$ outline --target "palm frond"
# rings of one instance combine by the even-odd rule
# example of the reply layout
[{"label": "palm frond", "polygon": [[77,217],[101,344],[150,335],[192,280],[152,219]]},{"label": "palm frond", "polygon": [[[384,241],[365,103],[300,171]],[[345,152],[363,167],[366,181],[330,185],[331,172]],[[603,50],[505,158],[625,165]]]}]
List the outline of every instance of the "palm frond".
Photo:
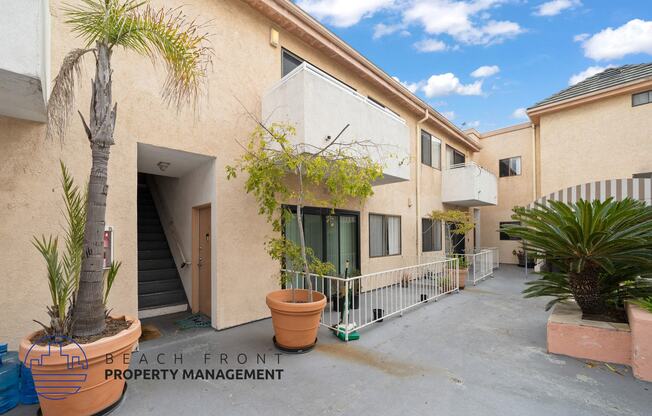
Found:
[{"label": "palm frond", "polygon": [[73,49],[67,54],[54,81],[52,90],[47,105],[47,121],[46,138],[51,139],[56,136],[61,140],[63,139],[67,130],[68,122],[73,111],[74,106],[77,81],[81,74],[81,68],[84,56],[88,53],[95,50],[92,48]]},{"label": "palm frond", "polygon": [[111,289],[121,265],[121,262],[117,262],[113,261],[110,266],[106,274],[105,291],[103,301],[104,305],[106,306]]},{"label": "palm frond", "polygon": [[168,74],[162,90],[163,99],[170,105],[180,106],[195,102],[206,79],[206,74],[211,62],[213,54],[204,26],[197,24],[195,20],[190,20],[178,9],[153,9],[147,1],[129,0],[82,0],[80,5],[66,7],[65,12],[68,17],[66,23],[73,25],[73,31],[84,40],[89,47],[97,42],[106,42],[110,47],[119,46],[149,57],[155,62],[161,60],[164,64]]},{"label": "palm frond", "polygon": [[87,198],[86,191],[82,192],[75,183],[64,163],[60,162],[62,176],[63,198],[65,207],[64,214],[66,219],[65,238],[65,246],[66,250],[62,257],[63,269],[67,279],[72,281],[75,293],[78,287],[83,255],[84,235],[86,220]]}]

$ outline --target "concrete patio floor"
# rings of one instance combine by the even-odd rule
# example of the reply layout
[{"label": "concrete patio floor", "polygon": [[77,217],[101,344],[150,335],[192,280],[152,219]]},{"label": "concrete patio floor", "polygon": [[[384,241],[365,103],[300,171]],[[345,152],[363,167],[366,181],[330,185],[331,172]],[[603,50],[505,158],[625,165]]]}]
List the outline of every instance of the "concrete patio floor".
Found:
[{"label": "concrete patio floor", "polygon": [[[210,368],[217,369],[256,368],[283,369],[281,380],[229,381],[220,380],[130,381],[126,399],[114,413],[120,415],[332,415],[437,415],[554,416],[609,415],[648,416],[652,414],[652,384],[633,379],[630,368],[589,362],[546,353],[546,299],[524,299],[520,293],[524,286],[523,269],[503,265],[491,279],[408,312],[402,317],[391,318],[362,331],[360,340],[345,344],[326,329],[320,330],[318,348],[307,354],[277,356],[271,341],[271,320],[266,320],[219,332],[208,329],[176,330],[169,320],[153,319],[164,337],[141,343],[140,352],[133,356],[131,369],[160,368]],[[23,406],[8,415],[33,415],[36,408]],[[165,365],[152,365],[158,353],[165,353]],[[174,353],[183,353],[183,366],[173,364]],[[239,353],[247,354],[248,363],[240,366],[236,360]],[[266,365],[255,364],[257,354],[267,354]],[[219,364],[220,354],[227,354],[228,364]],[[145,354],[150,365],[136,363]],[[211,361],[204,366],[205,353],[211,353]]]}]

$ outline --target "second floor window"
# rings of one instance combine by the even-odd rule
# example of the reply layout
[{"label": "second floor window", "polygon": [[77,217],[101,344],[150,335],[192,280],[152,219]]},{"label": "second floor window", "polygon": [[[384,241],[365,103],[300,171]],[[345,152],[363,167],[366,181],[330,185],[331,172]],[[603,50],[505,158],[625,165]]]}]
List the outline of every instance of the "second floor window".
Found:
[{"label": "second floor window", "polygon": [[517,176],[521,175],[521,157],[521,156],[504,159],[499,160],[499,176],[502,177]]},{"label": "second floor window", "polygon": [[442,234],[441,221],[429,219],[430,218],[422,218],[422,252],[440,251],[442,248]]},{"label": "second floor window", "polygon": [[401,218],[398,216],[371,214],[369,216],[369,235],[370,257],[377,257],[397,255],[401,254]]},{"label": "second floor window", "polygon": [[652,103],[652,91],[648,91],[644,92],[638,93],[632,95],[632,106],[636,106],[646,104]]},{"label": "second floor window", "polygon": [[282,77],[284,77],[290,73],[293,70],[302,64],[305,61],[287,50],[283,49],[282,52]]},{"label": "second floor window", "polygon": [[455,165],[464,164],[465,162],[465,156],[464,154],[449,146],[447,146],[446,149],[448,168],[449,168]]},{"label": "second floor window", "polygon": [[437,169],[441,169],[441,141],[430,134],[422,130],[421,133],[421,162],[426,165],[433,167]]}]

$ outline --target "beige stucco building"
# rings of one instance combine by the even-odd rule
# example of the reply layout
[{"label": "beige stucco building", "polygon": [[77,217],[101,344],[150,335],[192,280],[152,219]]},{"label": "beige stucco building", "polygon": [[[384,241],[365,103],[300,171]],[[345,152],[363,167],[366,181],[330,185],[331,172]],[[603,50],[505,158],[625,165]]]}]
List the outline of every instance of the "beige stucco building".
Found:
[{"label": "beige stucco building", "polygon": [[[495,203],[495,182],[480,200],[471,176],[468,191],[444,197],[448,165],[457,164],[459,174],[481,145],[354,50],[288,0],[193,0],[181,2],[152,1],[155,6],[182,6],[185,14],[216,23],[209,25],[215,54],[207,91],[196,111],[167,109],[158,95],[165,77],[160,68],[153,68],[148,59],[116,49],[113,59],[114,100],[120,105],[110,164],[106,240],[113,258],[123,263],[109,303],[115,311],[146,316],[190,307],[210,315],[213,327],[222,329],[270,316],[264,295],[279,286],[275,275],[280,267],[266,255],[263,244],[272,229],[259,214],[253,198],[243,191],[243,177],[227,182],[225,168],[242,154],[236,140],[245,140],[256,124],[246,112],[262,117],[271,93],[290,76],[314,77],[315,90],[296,92],[298,101],[325,90],[318,83],[327,81],[336,104],[348,105],[345,96],[356,96],[358,110],[393,128],[390,133],[373,139],[399,144],[410,164],[388,175],[392,180],[375,187],[375,195],[363,205],[343,206],[340,219],[340,246],[319,247],[324,252],[336,252],[338,267],[348,258],[362,274],[412,264],[422,255],[443,255],[441,226],[422,241],[422,222],[432,210]],[[1,309],[0,336],[15,347],[18,339],[36,327],[32,319],[47,321],[45,307],[50,303],[44,264],[30,241],[33,235],[63,235],[62,203],[58,160],[64,161],[81,184],[88,175],[91,154],[81,124],[74,118],[64,142],[45,142],[45,108],[48,87],[68,50],[82,45],[63,23],[60,0],[23,2],[11,0],[14,25],[0,24],[0,84],[22,83],[1,100],[17,104],[0,108],[0,233],[0,286]],[[351,120],[330,118],[318,109],[300,117],[290,109],[285,113],[288,123],[312,123],[336,135],[346,122],[359,123],[350,130],[364,129],[358,113]],[[87,62],[76,105],[82,111],[88,107],[91,62]],[[388,247],[370,248],[370,235],[390,233]],[[19,53],[24,52],[26,65],[13,65],[5,58]],[[317,209],[310,212],[310,220],[319,225],[325,214]],[[372,232],[369,223],[392,222],[391,232],[382,227]],[[21,38],[21,33],[40,33],[37,39]],[[35,42],[26,52],[25,42]],[[425,145],[429,156],[421,155]],[[466,245],[474,245],[470,235]]]},{"label": "beige stucco building", "polygon": [[[587,193],[603,199],[609,196],[631,196],[651,202],[652,197],[648,182],[639,181],[634,188],[631,181],[620,184],[621,179],[651,177],[652,166],[652,64],[641,64],[609,69],[557,93],[534,105],[527,112],[530,122],[482,134],[472,131],[468,134],[479,139],[483,149],[476,155],[478,162],[498,176],[499,201],[497,206],[481,208],[482,246],[496,246],[500,248],[500,262],[515,263],[518,259],[511,254],[519,245],[518,241],[501,240],[498,230],[501,222],[509,222],[512,207],[529,205],[536,199],[554,194],[555,198],[568,201],[586,197]],[[502,159],[520,157],[519,172],[515,175],[503,175],[498,171]]]}]

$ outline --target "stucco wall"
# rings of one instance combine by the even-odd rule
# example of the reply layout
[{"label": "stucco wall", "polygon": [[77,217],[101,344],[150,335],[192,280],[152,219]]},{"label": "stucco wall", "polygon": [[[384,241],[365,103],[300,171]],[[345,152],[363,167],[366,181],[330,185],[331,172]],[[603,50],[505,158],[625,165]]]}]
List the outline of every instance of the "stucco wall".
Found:
[{"label": "stucco wall", "polygon": [[540,120],[541,196],[567,187],[598,180],[628,178],[633,174],[652,171],[652,141],[649,136],[652,129],[652,104],[632,107],[631,94],[623,94],[565,110],[542,115]]},{"label": "stucco wall", "polygon": [[[162,104],[159,94],[165,75],[161,67],[153,68],[148,59],[116,48],[113,59],[114,100],[119,103],[117,124],[109,169],[109,188],[107,223],[115,228],[115,257],[124,262],[110,298],[110,307],[116,311],[137,314],[137,142],[176,149],[215,157],[215,185],[216,201],[213,214],[216,237],[213,260],[216,274],[214,325],[220,329],[270,316],[265,301],[265,294],[278,286],[273,276],[279,267],[265,253],[263,243],[272,230],[258,214],[254,199],[243,192],[243,178],[226,181],[225,167],[240,155],[241,151],[235,140],[246,140],[254,125],[244,108],[260,115],[261,97],[281,76],[281,49],[269,45],[270,23],[260,14],[237,0],[187,0],[183,2],[153,1],[167,7],[182,5],[187,16],[200,16],[200,21],[213,21],[210,27],[215,54],[207,96],[200,101],[197,114],[187,109],[178,113]],[[88,144],[78,119],[72,119],[67,139],[62,143],[44,142],[44,125],[0,117],[0,268],[0,286],[9,290],[0,290],[3,317],[0,321],[0,339],[7,339],[15,348],[18,338],[37,328],[32,319],[47,321],[45,306],[49,302],[44,263],[29,242],[32,235],[60,233],[62,223],[58,160],[65,160],[80,184],[86,180],[90,164]],[[407,258],[416,258],[417,248],[416,184],[412,181],[380,186],[363,208],[356,205],[344,208],[360,210],[361,264],[363,273],[403,266]],[[416,116],[359,77],[353,77],[346,67],[280,29],[280,44],[352,86],[382,102],[406,119],[410,133],[412,158],[417,156]],[[368,259],[368,212],[402,215],[402,256]],[[52,23],[52,70],[56,71],[68,50],[81,45],[62,24],[61,1],[51,1]],[[434,209],[441,209],[441,172],[411,160],[411,178],[415,178],[416,169],[422,169],[421,216]],[[76,106],[86,113],[93,65],[91,57],[86,66]],[[428,130],[445,144],[451,141],[450,136],[436,125],[427,125]],[[465,150],[459,142],[455,148]]]},{"label": "stucco wall", "polygon": [[[522,125],[512,128],[508,128],[492,133],[488,133],[482,136],[481,143],[483,147],[481,151],[475,154],[475,161],[496,175],[498,182],[498,206],[480,207],[481,217],[481,246],[486,247],[498,247],[500,263],[518,263],[517,257],[513,255],[512,251],[520,247],[520,241],[501,241],[498,230],[500,222],[511,221],[512,208],[518,205],[522,206],[530,203],[534,200],[533,183],[533,134],[531,125]],[[521,156],[521,176],[499,177],[499,159]]]}]

